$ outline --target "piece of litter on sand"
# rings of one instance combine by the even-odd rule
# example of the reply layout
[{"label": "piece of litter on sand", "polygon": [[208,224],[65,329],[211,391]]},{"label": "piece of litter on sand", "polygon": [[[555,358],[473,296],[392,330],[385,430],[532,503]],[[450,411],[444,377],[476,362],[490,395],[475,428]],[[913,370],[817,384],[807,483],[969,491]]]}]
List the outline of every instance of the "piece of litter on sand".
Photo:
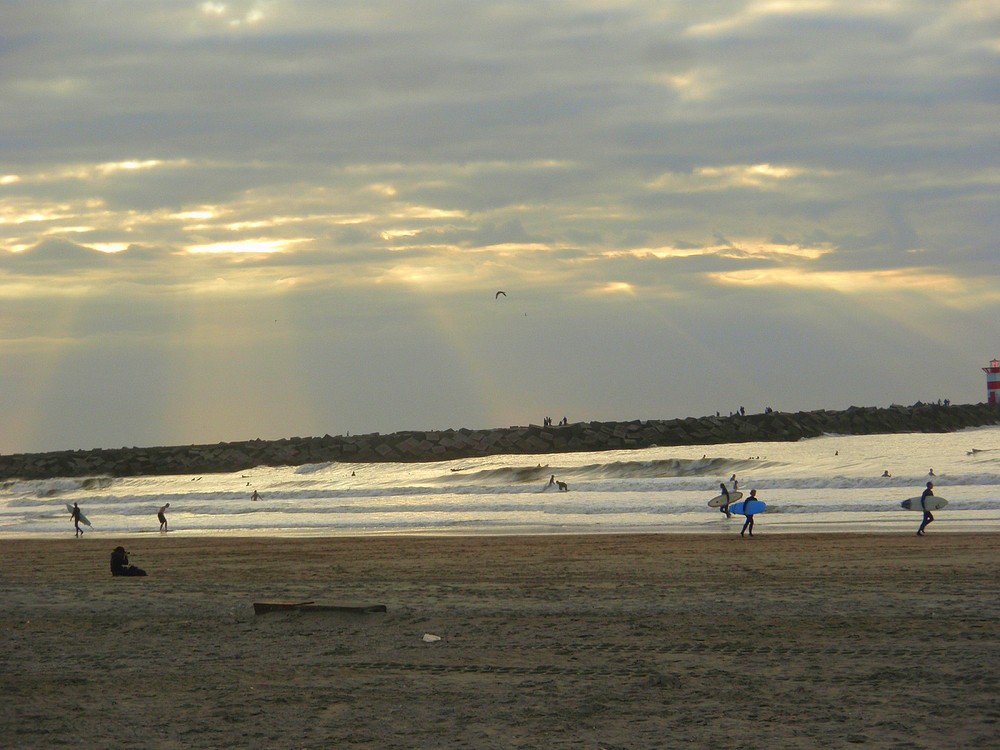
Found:
[{"label": "piece of litter on sand", "polygon": [[422,636],[422,640],[429,643],[432,642],[436,642],[441,640],[441,637],[430,633],[426,633]]}]

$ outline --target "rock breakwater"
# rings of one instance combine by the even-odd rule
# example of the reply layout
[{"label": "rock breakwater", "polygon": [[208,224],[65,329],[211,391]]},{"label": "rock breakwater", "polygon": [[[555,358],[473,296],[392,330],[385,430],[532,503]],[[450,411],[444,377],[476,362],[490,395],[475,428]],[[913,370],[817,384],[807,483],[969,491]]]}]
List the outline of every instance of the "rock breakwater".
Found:
[{"label": "rock breakwater", "polygon": [[505,454],[533,454],[762,441],[791,441],[828,434],[946,433],[969,427],[1000,424],[1000,406],[985,404],[962,405],[916,404],[912,406],[852,407],[842,411],[778,412],[665,420],[637,420],[625,422],[579,422],[561,426],[519,426],[480,430],[407,431],[394,433],[294,438],[186,446],[82,450],[27,454],[0,455],[0,479],[36,479],[58,477],[230,473],[260,466],[299,465],[330,462],[420,462]]}]

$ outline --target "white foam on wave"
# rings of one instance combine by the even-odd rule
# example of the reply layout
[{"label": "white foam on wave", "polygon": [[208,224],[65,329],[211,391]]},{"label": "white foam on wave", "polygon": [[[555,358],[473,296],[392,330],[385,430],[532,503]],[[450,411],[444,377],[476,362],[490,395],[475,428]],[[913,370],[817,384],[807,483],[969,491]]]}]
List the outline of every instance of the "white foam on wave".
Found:
[{"label": "white foam on wave", "polygon": [[[770,509],[760,521],[773,530],[905,529],[914,516],[898,507],[901,500],[919,493],[933,466],[938,493],[951,501],[941,515],[952,529],[1000,528],[1000,427],[949,434],[826,437],[792,443],[756,443],[534,456],[495,456],[446,462],[363,464],[322,463],[296,467],[263,467],[221,475],[8,481],[0,486],[0,536],[30,536],[72,532],[64,504],[78,501],[99,533],[139,533],[157,529],[156,508],[169,501],[170,528],[181,533],[210,534],[271,533],[338,534],[412,532],[468,533],[561,531],[594,532],[621,530],[729,533],[733,522],[705,505],[722,481],[737,473],[741,489],[757,488]],[[569,484],[569,492],[544,491],[552,474]],[[259,502],[249,500],[254,489],[261,493]],[[880,476],[889,467],[893,477]]]}]

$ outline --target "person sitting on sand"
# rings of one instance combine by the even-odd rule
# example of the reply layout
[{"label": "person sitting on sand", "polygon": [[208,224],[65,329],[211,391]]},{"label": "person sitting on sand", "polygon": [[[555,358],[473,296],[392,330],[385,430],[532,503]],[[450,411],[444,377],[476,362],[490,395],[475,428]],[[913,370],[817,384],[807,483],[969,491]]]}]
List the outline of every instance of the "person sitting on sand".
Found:
[{"label": "person sitting on sand", "polygon": [[145,576],[148,574],[143,570],[129,563],[128,554],[124,547],[118,546],[112,551],[110,561],[110,567],[112,576]]},{"label": "person sitting on sand", "polygon": [[[753,537],[754,514],[746,514],[746,520],[740,534],[742,538],[747,531],[750,537]],[[746,502],[749,503],[750,501],[757,500],[756,493],[756,489],[752,489]]]},{"label": "person sitting on sand", "polygon": [[921,507],[923,511],[923,520],[917,532],[917,536],[923,536],[927,525],[934,521],[932,513],[926,508],[926,499],[933,496],[933,482],[927,481],[926,487],[921,496]]},{"label": "person sitting on sand", "polygon": [[157,515],[160,523],[160,528],[159,530],[164,532],[168,530],[168,526],[167,521],[165,514],[166,509],[170,507],[170,503],[169,502],[159,508]]},{"label": "person sitting on sand", "polygon": [[727,519],[732,517],[732,513],[729,511],[729,507],[731,498],[730,494],[724,482],[720,484],[720,488],[721,494],[725,496],[726,500],[724,505],[720,506],[720,511],[726,515]]}]

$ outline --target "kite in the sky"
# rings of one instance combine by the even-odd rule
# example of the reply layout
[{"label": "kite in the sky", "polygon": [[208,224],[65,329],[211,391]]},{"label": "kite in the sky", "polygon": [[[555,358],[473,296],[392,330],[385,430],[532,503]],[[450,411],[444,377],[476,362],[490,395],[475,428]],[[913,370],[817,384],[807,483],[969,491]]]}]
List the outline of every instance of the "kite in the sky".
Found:
[{"label": "kite in the sky", "polygon": [[501,290],[496,292],[495,299],[498,299],[500,295],[507,296],[505,292]]}]

